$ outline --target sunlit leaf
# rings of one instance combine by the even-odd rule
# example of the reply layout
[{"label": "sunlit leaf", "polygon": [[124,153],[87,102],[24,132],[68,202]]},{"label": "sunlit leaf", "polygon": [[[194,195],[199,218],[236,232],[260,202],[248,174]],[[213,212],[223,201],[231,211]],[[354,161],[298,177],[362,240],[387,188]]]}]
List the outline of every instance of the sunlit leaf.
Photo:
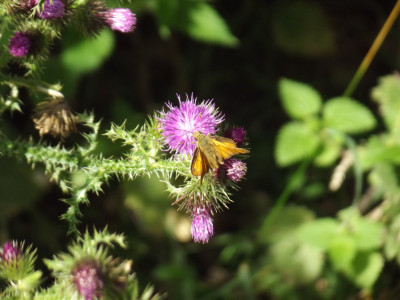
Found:
[{"label": "sunlit leaf", "polygon": [[360,133],[368,131],[374,128],[376,124],[376,121],[373,115],[367,107],[356,101],[350,98],[342,97],[338,97],[329,100],[324,106],[323,111],[323,116],[324,126],[329,128],[333,128],[346,133]]},{"label": "sunlit leaf", "polygon": [[389,162],[398,165],[400,164],[400,144],[394,143],[389,137],[382,135],[380,136],[372,136],[364,146],[360,147],[359,156],[361,162],[364,169],[367,169],[371,167],[375,164],[381,162]]},{"label": "sunlit leaf", "polygon": [[337,235],[340,227],[340,225],[338,221],[332,218],[321,218],[323,219],[318,219],[304,224],[298,228],[296,236],[303,241],[315,246],[326,250],[329,249],[333,238]]},{"label": "sunlit leaf", "polygon": [[286,124],[280,131],[277,139],[275,151],[275,156],[277,163],[281,166],[287,166],[297,162],[301,160],[312,156],[315,152],[320,143],[319,136],[314,132],[305,124],[298,122],[292,122]]},{"label": "sunlit leaf", "polygon": [[320,167],[324,167],[331,166],[340,156],[342,148],[342,146],[338,143],[334,141],[323,141],[322,145],[322,149],[320,153],[317,156],[314,161],[315,165],[319,166]]},{"label": "sunlit leaf", "polygon": [[347,269],[351,263],[356,253],[356,243],[354,239],[349,235],[344,233],[339,235],[334,236],[330,243],[328,252],[329,254],[330,260],[336,270],[340,270]]},{"label": "sunlit leaf", "polygon": [[231,32],[228,26],[224,20],[214,8],[206,2],[198,1],[191,1],[185,0],[181,1],[173,0],[159,0],[157,3],[157,8],[156,13],[162,29],[163,27],[163,32],[168,32],[166,26],[174,28],[186,33],[194,39],[209,43],[219,44],[219,45],[232,47],[238,45],[239,41]]},{"label": "sunlit leaf", "polygon": [[297,118],[302,119],[306,117],[319,112],[322,102],[321,96],[314,88],[309,85],[289,79],[284,78],[279,81],[279,91],[282,103],[286,112],[293,118]]},{"label": "sunlit leaf", "polygon": [[379,84],[372,91],[371,95],[373,99],[379,103],[380,109],[381,114],[383,118],[388,129],[393,130],[400,130],[400,113],[399,115],[400,107],[400,77],[398,73],[393,75],[389,75],[379,78]]},{"label": "sunlit leaf", "polygon": [[340,211],[338,215],[341,220],[343,220],[347,227],[349,232],[354,239],[358,250],[372,250],[378,248],[382,243],[383,226],[381,223],[375,222],[365,217],[361,216],[358,210],[354,207],[351,207]]},{"label": "sunlit leaf", "polygon": [[347,273],[356,283],[359,287],[366,288],[370,288],[373,286],[382,270],[384,262],[384,260],[381,254],[377,252],[359,252],[354,260],[351,271]]}]

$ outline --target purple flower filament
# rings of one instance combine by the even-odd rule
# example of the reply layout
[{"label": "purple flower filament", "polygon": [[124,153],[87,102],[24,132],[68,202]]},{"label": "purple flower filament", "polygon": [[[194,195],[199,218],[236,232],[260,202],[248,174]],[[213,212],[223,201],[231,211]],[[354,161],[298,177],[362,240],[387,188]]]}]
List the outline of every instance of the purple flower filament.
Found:
[{"label": "purple flower filament", "polygon": [[161,117],[159,118],[160,126],[167,150],[182,154],[193,155],[196,145],[193,135],[193,131],[198,131],[205,135],[215,133],[218,125],[224,120],[224,116],[216,109],[212,100],[203,101],[199,104],[197,104],[197,98],[189,97],[187,96],[186,101],[181,101],[178,95],[179,106],[174,106],[170,103],[165,104],[169,110],[168,112],[161,111]]}]

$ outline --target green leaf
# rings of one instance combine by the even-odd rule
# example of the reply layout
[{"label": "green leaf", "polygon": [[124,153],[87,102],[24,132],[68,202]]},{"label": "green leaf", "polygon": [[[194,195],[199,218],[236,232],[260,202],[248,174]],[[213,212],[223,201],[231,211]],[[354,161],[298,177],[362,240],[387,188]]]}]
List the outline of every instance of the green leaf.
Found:
[{"label": "green leaf", "polygon": [[265,228],[261,227],[260,231],[260,235],[262,240],[268,242],[277,242],[288,237],[292,236],[293,234],[302,223],[308,222],[314,219],[314,215],[312,211],[304,207],[292,205],[284,207],[275,220],[272,225]]},{"label": "green leaf", "polygon": [[298,229],[296,235],[299,239],[311,245],[327,250],[329,249],[333,238],[337,235],[339,230],[340,226],[338,221],[332,218],[322,218],[317,220],[303,224]]},{"label": "green leaf", "polygon": [[342,147],[340,144],[334,141],[328,140],[324,140],[322,144],[322,150],[317,156],[314,161],[315,165],[321,167],[327,167],[332,165],[339,157],[341,153]]},{"label": "green leaf", "polygon": [[156,13],[162,28],[166,31],[165,26],[175,28],[187,34],[197,40],[209,43],[218,44],[224,46],[233,47],[238,45],[239,41],[230,31],[228,26],[224,20],[214,8],[208,4],[202,1],[176,0],[158,0]]},{"label": "green leaf", "polygon": [[386,162],[382,162],[376,164],[373,169],[370,173],[368,179],[372,186],[378,190],[384,191],[387,194],[394,195],[399,193],[399,189],[397,177],[394,166],[391,164]]},{"label": "green leaf", "polygon": [[347,234],[343,233],[344,234],[337,235],[331,240],[328,251],[330,259],[333,265],[336,270],[344,270],[349,268],[356,253],[356,247],[355,240]]},{"label": "green leaf", "polygon": [[365,146],[360,148],[359,155],[360,160],[363,167],[365,169],[371,168],[374,164],[381,162],[387,162],[395,164],[400,166],[400,145],[398,144],[389,137],[384,135],[379,136],[372,136],[368,141]]},{"label": "green leaf", "polygon": [[379,275],[383,268],[384,260],[381,254],[376,252],[359,252],[353,261],[351,269],[346,273],[359,287],[367,289],[372,287],[376,281]]},{"label": "green leaf", "polygon": [[338,214],[339,219],[341,219],[347,227],[349,233],[354,239],[358,250],[373,250],[379,247],[382,243],[383,225],[380,223],[375,222],[365,217],[361,216],[357,208],[353,207],[348,208],[340,211]]},{"label": "green leaf", "polygon": [[239,44],[239,40],[234,36],[230,32],[229,28],[223,19],[213,7],[204,2],[197,2],[188,12],[188,16],[190,21],[187,27],[185,28],[187,33],[194,38],[203,41],[211,43],[220,44],[226,46],[236,46]]},{"label": "green leaf", "polygon": [[288,238],[271,246],[270,259],[276,270],[279,273],[285,278],[290,280],[296,283],[300,283],[304,284],[309,283],[317,278],[321,273],[324,261],[323,252],[318,248],[311,245],[301,243],[292,238]]},{"label": "green leaf", "polygon": [[284,78],[279,81],[279,91],[280,95],[284,108],[288,115],[294,118],[302,119],[314,114],[318,113],[321,107],[322,101],[321,97],[317,90],[309,85],[292,80],[290,79]]},{"label": "green leaf", "polygon": [[360,133],[368,131],[372,129],[376,126],[376,121],[373,115],[368,108],[356,101],[350,98],[344,97],[338,97],[329,100],[324,106],[323,111],[323,116],[324,126],[329,128],[333,128],[346,133]]},{"label": "green leaf", "polygon": [[389,129],[392,131],[396,130],[396,131],[400,130],[400,113],[399,115],[400,107],[400,76],[397,74],[381,77],[379,80],[379,85],[375,87],[372,91],[371,96],[374,100],[378,102],[380,106],[380,111],[387,127]]},{"label": "green leaf", "polygon": [[275,152],[275,156],[277,163],[281,166],[287,166],[312,156],[316,151],[320,143],[319,136],[309,128],[306,124],[298,122],[290,122],[282,127],[279,133],[276,144]]},{"label": "green leaf", "polygon": [[67,47],[61,55],[61,60],[66,71],[76,74],[93,71],[100,67],[104,60],[109,57],[113,50],[115,41],[113,33],[110,30],[106,29],[101,31],[99,35],[94,38],[89,39],[85,38]]},{"label": "green leaf", "polygon": [[399,215],[394,218],[394,219],[390,225],[388,231],[388,233],[385,240],[384,251],[386,257],[390,260],[400,255],[400,245],[399,241],[400,229],[400,215]]}]

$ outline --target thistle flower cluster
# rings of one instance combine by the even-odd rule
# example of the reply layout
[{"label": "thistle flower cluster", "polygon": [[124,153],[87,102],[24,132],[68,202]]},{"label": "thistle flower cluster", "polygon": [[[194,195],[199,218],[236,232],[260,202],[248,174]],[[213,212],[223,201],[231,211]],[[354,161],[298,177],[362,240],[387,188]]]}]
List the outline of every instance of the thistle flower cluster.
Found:
[{"label": "thistle flower cluster", "polygon": [[124,236],[116,234],[110,234],[105,230],[100,232],[96,231],[91,235],[87,232],[69,247],[69,253],[62,253],[56,256],[51,260],[45,258],[44,262],[51,271],[55,279],[53,286],[38,290],[39,285],[42,280],[42,272],[33,270],[36,257],[35,252],[29,247],[25,249],[23,243],[6,241],[0,249],[0,276],[10,282],[9,287],[0,295],[7,299],[83,299],[87,300],[102,299],[131,299],[133,295],[137,299],[145,299],[154,300],[161,299],[158,294],[154,294],[151,287],[147,287],[141,296],[138,290],[138,282],[131,272],[132,261],[113,258],[108,252],[110,248],[116,244],[125,248]]},{"label": "thistle flower cluster", "polygon": [[[91,0],[83,2],[69,2],[65,0],[45,0],[42,6],[39,0],[8,0],[11,2],[7,4],[9,14],[11,18],[18,18],[18,23],[23,25],[18,26],[18,30],[14,32],[9,42],[9,52],[13,57],[20,58],[28,57],[43,58],[47,53],[53,39],[60,36],[60,24],[76,24],[83,28],[90,36],[98,33],[105,25],[114,31],[125,33],[131,32],[135,29],[136,23],[136,16],[130,9],[124,8],[108,8],[104,2],[97,0]],[[33,18],[49,22],[41,24],[36,20],[32,21],[31,14],[34,10]]]},{"label": "thistle flower cluster", "polygon": [[[177,197],[176,203],[180,203],[180,208],[185,208],[191,215],[192,221],[191,232],[194,242],[207,243],[214,233],[212,217],[213,212],[220,210],[221,204],[226,208],[226,202],[231,201],[225,189],[229,186],[233,186],[244,178],[247,171],[246,163],[237,158],[229,158],[224,161],[222,165],[212,173],[204,183],[196,179],[194,179],[188,183],[185,188],[175,189]],[[162,137],[160,140],[164,146],[165,150],[173,154],[176,159],[185,159],[190,162],[197,146],[193,133],[198,132],[211,137],[217,133],[218,127],[224,120],[224,116],[215,106],[212,100],[204,100],[198,103],[196,98],[187,96],[185,101],[182,101],[178,95],[178,105],[176,106],[169,102],[166,104],[166,108],[160,111],[158,117],[159,127]],[[225,137],[231,139],[239,146],[245,145],[246,137],[246,131],[239,127],[230,129],[224,133]]]},{"label": "thistle flower cluster", "polygon": [[186,101],[181,101],[180,96],[177,94],[179,106],[173,106],[169,101],[166,105],[168,111],[163,110],[159,112],[161,117],[158,117],[159,125],[163,139],[162,141],[169,152],[170,151],[179,154],[193,155],[196,145],[196,141],[193,136],[193,132],[196,131],[200,132],[206,135],[212,135],[216,133],[217,127],[224,119],[224,115],[217,110],[212,100],[207,100],[203,101],[199,104],[197,104],[197,98],[187,96]]}]

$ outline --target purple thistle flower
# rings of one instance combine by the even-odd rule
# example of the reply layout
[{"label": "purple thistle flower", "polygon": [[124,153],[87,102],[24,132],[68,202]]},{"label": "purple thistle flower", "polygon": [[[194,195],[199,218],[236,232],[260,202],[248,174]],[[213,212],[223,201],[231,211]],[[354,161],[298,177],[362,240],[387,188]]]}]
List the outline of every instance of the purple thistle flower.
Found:
[{"label": "purple thistle flower", "polygon": [[124,8],[117,8],[113,9],[110,9],[105,12],[100,14],[104,21],[111,29],[115,31],[119,31],[125,33],[133,31],[135,29],[136,21],[136,14],[132,13],[130,9]]},{"label": "purple thistle flower", "polygon": [[85,300],[90,300],[101,297],[101,291],[104,285],[102,277],[98,269],[93,262],[82,262],[76,269],[73,273],[76,286],[79,294],[83,296]]},{"label": "purple thistle flower", "polygon": [[193,155],[196,146],[196,142],[193,136],[193,131],[198,131],[206,135],[215,133],[218,124],[224,120],[224,116],[216,109],[214,103],[210,100],[203,101],[199,104],[196,103],[197,99],[192,96],[189,100],[188,94],[186,100],[187,101],[181,101],[178,95],[179,106],[174,106],[170,103],[165,104],[169,110],[168,112],[160,111],[162,117],[158,118],[160,124],[159,127],[162,131],[162,135],[169,151],[176,151],[177,153],[184,154]]},{"label": "purple thistle flower", "polygon": [[9,48],[10,54],[15,57],[22,57],[26,56],[29,52],[31,48],[31,41],[27,34],[20,32],[18,32],[14,34],[14,36],[10,39]]},{"label": "purple thistle flower", "polygon": [[213,236],[214,232],[213,231],[213,222],[210,213],[210,209],[206,207],[194,207],[192,214],[192,219],[191,232],[194,242],[199,243],[199,242],[203,243],[208,243],[209,239]]},{"label": "purple thistle flower", "polygon": [[4,262],[9,262],[14,261],[18,258],[19,254],[19,250],[17,246],[12,242],[10,241],[6,241],[8,242],[5,242],[2,248],[2,253],[1,257]]},{"label": "purple thistle flower", "polygon": [[246,133],[247,133],[245,129],[241,127],[238,127],[227,130],[224,135],[224,136],[233,140],[237,145],[241,145],[244,141],[246,137]]},{"label": "purple thistle flower", "polygon": [[[49,19],[54,19],[61,18],[64,16],[65,12],[65,7],[64,3],[60,0],[52,0],[51,4],[50,0],[46,0],[44,4],[43,9],[42,11],[38,13],[39,18],[48,20]],[[36,1],[35,5],[36,5],[38,1]]]},{"label": "purple thistle flower", "polygon": [[220,177],[221,171],[225,176],[225,177],[231,180],[236,183],[243,179],[247,171],[247,167],[246,163],[238,159],[229,159],[225,160],[223,165],[221,165],[217,171],[217,173]]}]

